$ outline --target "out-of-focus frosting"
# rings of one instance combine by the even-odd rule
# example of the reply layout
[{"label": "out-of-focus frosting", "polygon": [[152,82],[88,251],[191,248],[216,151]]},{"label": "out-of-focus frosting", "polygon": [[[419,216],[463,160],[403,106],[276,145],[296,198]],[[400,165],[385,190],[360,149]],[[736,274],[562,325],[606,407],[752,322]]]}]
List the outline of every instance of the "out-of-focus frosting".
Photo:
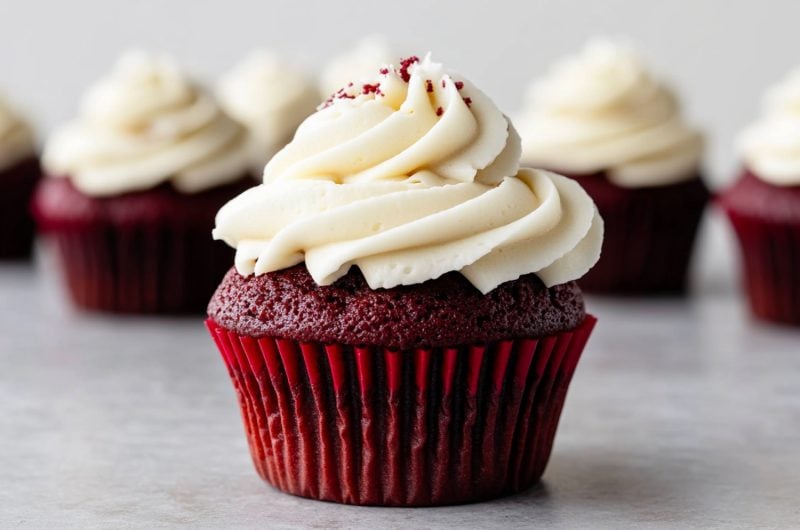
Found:
[{"label": "out-of-focus frosting", "polygon": [[81,115],[77,120],[56,131],[46,145],[43,161],[48,173],[55,176],[69,176],[80,191],[93,196],[107,196],[148,189],[169,181],[181,192],[194,193],[237,180],[248,171],[247,140],[244,128],[226,115],[211,95],[185,76],[170,58],[140,53],[129,53],[121,58],[111,73],[88,91],[82,103]]},{"label": "out-of-focus frosting", "polygon": [[765,98],[765,111],[761,119],[744,131],[740,139],[740,149],[745,162],[755,175],[768,183],[778,186],[800,186],[800,68],[790,73],[783,82],[769,90]]},{"label": "out-of-focus frosting", "polygon": [[667,185],[692,178],[698,171],[703,148],[702,136],[684,121],[675,94],[649,72],[638,55],[630,48],[622,44],[606,41],[591,42],[580,54],[557,63],[545,77],[531,86],[525,108],[519,121],[524,162],[543,167],[556,168],[570,173],[587,174],[604,171],[612,182],[625,187],[641,187]]},{"label": "out-of-focus frosting", "polygon": [[290,141],[295,130],[305,117],[314,112],[319,100],[316,86],[307,76],[279,59],[275,54],[265,51],[257,51],[252,53],[222,78],[219,87],[220,102],[229,114],[247,127],[249,134],[249,144],[251,161],[256,173],[261,173],[266,162],[282,147]]},{"label": "out-of-focus frosting", "polygon": [[359,83],[373,78],[376,71],[383,65],[398,61],[398,56],[392,53],[384,37],[377,35],[372,35],[363,39],[351,50],[332,59],[322,71],[319,81],[319,87],[322,97],[326,98],[350,82]]},{"label": "out-of-focus frosting", "polygon": [[245,192],[222,208],[217,217],[214,236],[237,248],[236,266],[241,275],[260,274],[285,268],[304,261],[315,282],[326,286],[345,274],[355,264],[373,289],[420,283],[458,270],[484,294],[502,283],[534,271],[549,286],[580,278],[599,258],[603,224],[590,198],[576,182],[548,172],[519,168],[520,141],[512,125],[487,96],[462,77],[427,59],[416,63],[414,58],[402,62],[399,68],[385,67],[373,83],[354,85],[338,93],[321,110],[304,121],[291,143],[276,155],[265,168],[263,184]]},{"label": "out-of-focus frosting", "polygon": [[29,124],[21,118],[19,114],[15,112],[4,98],[0,95],[0,170],[10,167],[25,158],[35,154],[35,140],[33,131]]}]

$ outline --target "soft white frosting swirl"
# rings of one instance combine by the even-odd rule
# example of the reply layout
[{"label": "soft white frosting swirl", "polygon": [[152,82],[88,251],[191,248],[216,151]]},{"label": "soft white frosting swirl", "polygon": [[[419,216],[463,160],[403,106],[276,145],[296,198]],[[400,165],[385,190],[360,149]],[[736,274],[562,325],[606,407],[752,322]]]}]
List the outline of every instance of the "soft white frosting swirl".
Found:
[{"label": "soft white frosting swirl", "polygon": [[314,112],[319,100],[316,86],[306,75],[286,63],[273,53],[262,50],[253,52],[221,79],[218,92],[221,104],[228,114],[246,126],[249,132],[249,148],[252,165],[256,175],[260,173],[266,163],[276,152],[290,141],[297,126],[310,114]]},{"label": "soft white frosting swirl", "polygon": [[761,179],[776,186],[800,186],[800,68],[789,74],[785,80],[767,92],[764,105],[764,114],[761,119],[744,131],[740,139],[740,149],[746,165]]},{"label": "soft white frosting swirl", "polygon": [[46,145],[43,161],[48,173],[55,176],[69,176],[80,191],[93,196],[107,196],[148,189],[169,181],[181,192],[193,193],[228,183],[241,177],[248,169],[246,135],[243,127],[227,116],[211,96],[188,78],[169,57],[130,53],[121,58],[110,75],[91,88],[84,98],[79,119],[57,130]]},{"label": "soft white frosting swirl", "polygon": [[520,144],[514,128],[488,97],[462,77],[427,59],[398,69],[387,67],[373,85],[351,87],[303,122],[291,143],[275,156],[265,168],[263,184],[243,193],[219,210],[214,236],[237,248],[236,266],[241,275],[260,274],[285,268],[304,261],[315,282],[326,286],[342,276],[355,264],[373,289],[420,283],[458,270],[484,294],[502,283],[534,271],[549,286],[580,278],[599,258],[603,224],[590,198],[576,182],[548,172],[519,168]]},{"label": "soft white frosting swirl", "polygon": [[8,168],[25,158],[35,153],[35,140],[33,131],[29,124],[17,113],[13,110],[11,106],[4,98],[0,96],[0,170]]},{"label": "soft white frosting swirl", "polygon": [[630,48],[622,44],[608,41],[594,41],[579,54],[556,64],[545,78],[534,83],[529,90],[526,107],[519,121],[524,161],[538,166],[554,168],[572,173],[585,174],[605,171],[612,182],[625,187],[641,187],[666,185],[689,179],[697,173],[703,149],[702,136],[684,122],[675,94],[649,72],[638,55]]},{"label": "soft white frosting swirl", "polygon": [[364,38],[352,49],[332,59],[321,72],[319,83],[319,87],[322,97],[326,98],[350,82],[359,83],[373,78],[375,73],[380,66],[394,62],[398,59],[398,55],[392,53],[385,38],[379,35],[372,35]]}]

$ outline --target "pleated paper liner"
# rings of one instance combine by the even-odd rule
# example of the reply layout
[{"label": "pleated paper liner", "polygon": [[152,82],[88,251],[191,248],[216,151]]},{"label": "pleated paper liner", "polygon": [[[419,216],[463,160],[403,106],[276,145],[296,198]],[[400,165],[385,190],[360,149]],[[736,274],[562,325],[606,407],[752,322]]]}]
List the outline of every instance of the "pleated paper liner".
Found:
[{"label": "pleated paper liner", "polygon": [[594,200],[605,223],[605,233],[600,261],[577,282],[584,291],[597,293],[641,295],[652,294],[682,294],[687,288],[688,271],[695,239],[705,206],[711,197],[701,178],[696,178],[670,185],[642,188],[622,188],[611,183],[602,175],[575,177]]},{"label": "pleated paper liner", "polygon": [[727,206],[726,210],[739,239],[744,267],[744,284],[752,314],[760,318],[771,321],[796,325],[800,325],[800,224],[772,221],[742,214]]},{"label": "pleated paper liner", "polygon": [[75,305],[88,309],[114,312],[147,314],[160,313],[202,313],[215,289],[229,267],[232,259],[232,250],[220,242],[211,240],[208,226],[171,226],[152,223],[128,224],[123,226],[99,222],[92,226],[66,224],[48,229],[49,235],[55,246],[69,293]]},{"label": "pleated paper liner", "polygon": [[34,235],[34,222],[29,209],[30,200],[36,184],[40,177],[40,169],[38,160],[32,157],[17,163],[11,167],[0,170],[0,259],[24,259],[30,257]]},{"label": "pleated paper liner", "polygon": [[577,329],[540,339],[520,339],[454,347],[400,351],[383,348],[297,342],[284,339],[245,337],[223,328],[209,318],[206,323],[223,357],[236,390],[254,465],[262,478],[280,490],[299,496],[348,504],[394,506],[446,505],[484,500],[524,490],[540,479],[549,458],[559,418],[573,373],[596,320],[589,315]]}]

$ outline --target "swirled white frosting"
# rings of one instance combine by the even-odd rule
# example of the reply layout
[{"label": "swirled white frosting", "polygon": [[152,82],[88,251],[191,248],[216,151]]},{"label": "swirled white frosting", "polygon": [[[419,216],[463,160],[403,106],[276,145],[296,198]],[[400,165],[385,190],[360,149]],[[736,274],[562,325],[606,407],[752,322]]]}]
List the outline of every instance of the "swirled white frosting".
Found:
[{"label": "swirled white frosting", "polygon": [[769,90],[765,98],[765,110],[762,118],[743,132],[740,141],[740,149],[746,165],[761,179],[776,186],[800,186],[800,68],[789,74],[783,82]]},{"label": "swirled white frosting", "polygon": [[219,211],[213,236],[237,248],[236,266],[241,275],[260,274],[285,268],[304,261],[316,283],[327,286],[357,265],[373,289],[420,283],[458,270],[484,294],[502,283],[534,271],[549,286],[580,278],[599,258],[603,224],[590,198],[576,182],[548,172],[519,168],[520,141],[510,122],[482,92],[462,77],[427,59],[417,63],[404,62],[400,69],[387,67],[374,83],[349,88],[303,122],[291,143],[276,155],[265,168],[263,183],[231,201]]},{"label": "swirled white frosting", "polygon": [[697,173],[703,149],[702,136],[684,122],[675,94],[647,70],[639,56],[628,46],[608,41],[594,41],[579,54],[556,64],[547,76],[531,85],[527,102],[519,121],[524,161],[541,167],[556,168],[570,173],[585,174],[605,171],[612,182],[625,187],[641,187],[666,185],[689,179]]},{"label": "swirled white frosting", "polygon": [[243,127],[235,122],[223,112],[212,96],[186,77],[169,57],[130,53],[121,58],[111,73],[88,91],[82,103],[82,111],[79,119],[56,131],[46,145],[43,160],[47,173],[56,176],[69,176],[80,191],[93,196],[107,196],[148,189],[169,181],[181,192],[193,193],[228,183],[241,177],[248,169],[246,135]]},{"label": "swirled white frosting", "polygon": [[384,37],[377,35],[372,35],[363,39],[351,50],[332,59],[321,72],[319,83],[319,89],[322,96],[326,98],[350,82],[357,83],[373,78],[375,73],[380,66],[397,61],[398,56],[392,53]]},{"label": "swirled white frosting", "polygon": [[319,98],[315,85],[306,75],[281,60],[273,53],[261,50],[252,53],[221,79],[218,92],[221,104],[228,114],[247,127],[249,135],[249,147],[251,162],[256,174],[260,173],[266,163],[278,150],[289,142],[297,126],[309,115],[315,111]]},{"label": "swirled white frosting", "polygon": [[4,98],[0,96],[0,170],[8,168],[25,158],[35,153],[35,140],[33,131],[29,124],[21,118]]}]

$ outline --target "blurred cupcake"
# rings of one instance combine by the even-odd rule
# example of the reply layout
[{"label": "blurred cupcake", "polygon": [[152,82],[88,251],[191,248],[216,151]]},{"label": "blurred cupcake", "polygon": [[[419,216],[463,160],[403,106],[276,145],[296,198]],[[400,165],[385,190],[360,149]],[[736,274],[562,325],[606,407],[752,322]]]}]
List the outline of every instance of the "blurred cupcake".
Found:
[{"label": "blurred cupcake", "polygon": [[229,272],[209,304],[209,329],[224,358],[237,391],[253,460],[260,475],[275,487],[295,495],[351,504],[410,506],[453,504],[487,499],[525,489],[543,475],[568,386],[595,319],[585,313],[582,295],[575,283],[599,258],[603,224],[589,196],[572,180],[544,171],[519,168],[519,136],[490,99],[463,77],[437,63],[412,57],[339,94],[301,125],[294,138],[265,168],[263,184],[244,193],[219,210],[214,235],[236,248],[236,269]]},{"label": "blurred cupcake", "polygon": [[124,56],[108,76],[90,89],[84,98],[79,119],[57,130],[47,142],[43,159],[47,175],[36,193],[34,210],[41,228],[56,244],[69,290],[75,303],[85,308],[134,313],[199,312],[226,270],[231,251],[209,239],[215,212],[225,202],[251,185],[245,130],[221,111],[212,97],[184,75],[169,58],[135,53]]},{"label": "blurred cupcake", "polygon": [[581,53],[556,64],[546,76],[532,85],[520,122],[523,163],[556,171],[576,179],[593,198],[607,226],[601,260],[580,282],[584,290],[614,294],[680,293],[686,289],[688,268],[694,240],[709,193],[701,178],[700,167],[703,145],[702,136],[682,119],[675,94],[647,70],[639,56],[626,46],[614,42],[598,41],[588,45]]},{"label": "blurred cupcake", "polygon": [[0,259],[22,259],[30,256],[34,232],[34,223],[29,211],[29,202],[37,181],[40,177],[39,161],[36,152],[34,135],[31,127],[11,107],[9,103],[0,96]]},{"label": "blurred cupcake", "polygon": [[372,78],[375,72],[380,66],[397,61],[399,55],[393,54],[383,36],[373,35],[363,39],[351,50],[331,60],[322,71],[319,81],[321,97],[326,98],[351,82],[355,84]]},{"label": "blurred cupcake", "polygon": [[248,130],[250,156],[254,175],[260,175],[267,161],[280,149],[290,141],[298,125],[315,110],[320,101],[315,84],[305,74],[282,61],[274,54],[264,51],[257,51],[252,53],[222,78],[218,91],[220,102],[227,113],[244,125]]},{"label": "blurred cupcake", "polygon": [[795,70],[785,81],[767,93],[764,116],[742,134],[740,148],[744,165],[739,180],[720,196],[719,202],[726,211],[739,238],[744,264],[744,281],[752,311],[758,317],[773,321],[800,325],[800,70]]}]

